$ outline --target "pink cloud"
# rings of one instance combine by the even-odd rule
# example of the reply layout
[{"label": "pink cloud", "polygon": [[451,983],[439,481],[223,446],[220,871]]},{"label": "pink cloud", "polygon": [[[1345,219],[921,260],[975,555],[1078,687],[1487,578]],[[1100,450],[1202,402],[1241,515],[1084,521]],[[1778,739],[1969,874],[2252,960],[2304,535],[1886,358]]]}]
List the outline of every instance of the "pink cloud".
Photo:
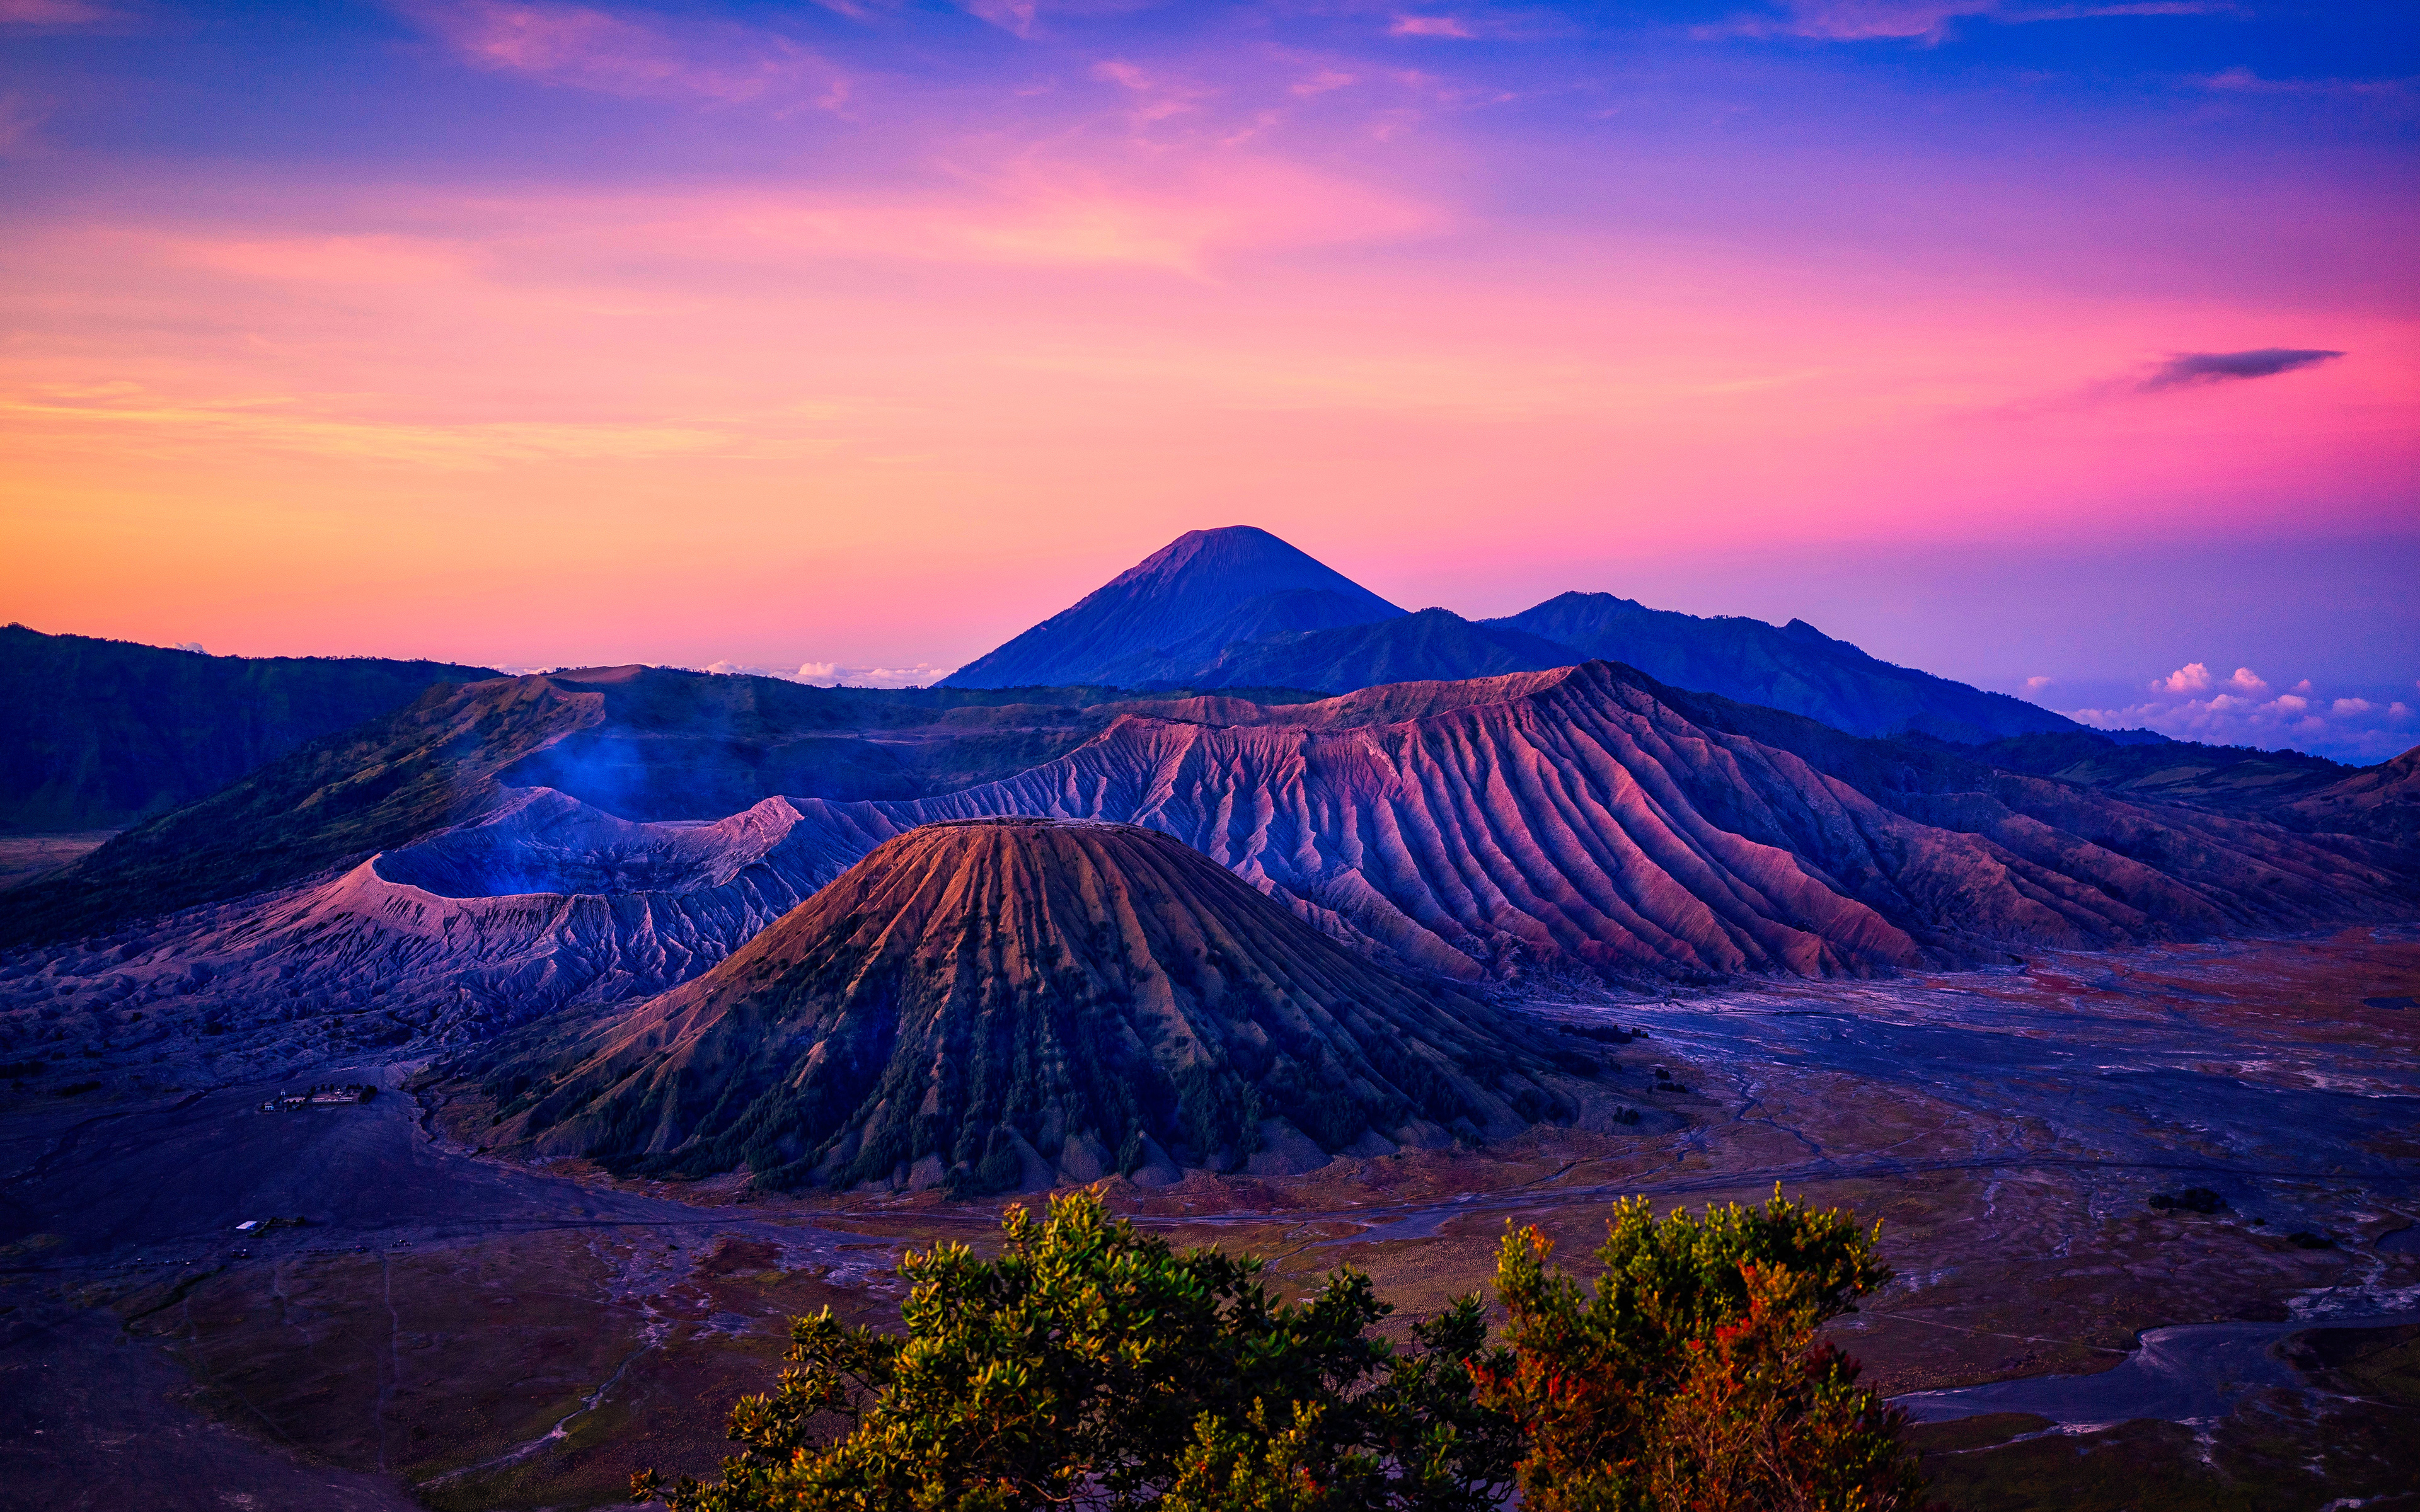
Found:
[{"label": "pink cloud", "polygon": [[2187,664],[2163,679],[2154,681],[2149,687],[2151,691],[2181,694],[2207,691],[2212,685],[2212,678],[2206,664],[2197,662]]},{"label": "pink cloud", "polygon": [[1353,85],[1358,82],[1358,75],[1331,68],[1324,68],[1306,78],[1298,81],[1291,86],[1290,92],[1299,98],[1309,98]]},{"label": "pink cloud", "polygon": [[751,192],[593,202],[574,212],[580,219],[621,224],[621,235],[704,257],[751,259],[797,255],[1036,267],[1123,266],[1206,276],[1222,255],[1343,243],[1381,243],[1426,234],[1443,224],[1438,209],[1384,191],[1271,159],[1211,156],[1190,164],[1164,163],[1142,183],[1123,173],[1072,165],[1023,164],[967,177],[954,193],[847,194]]},{"label": "pink cloud", "polygon": [[756,102],[782,103],[808,98],[830,108],[847,97],[847,81],[838,69],[787,39],[767,31],[731,26],[692,26],[675,33],[578,5],[489,0],[435,0],[411,6],[411,14],[476,67],[528,75],[551,84],[634,98],[695,98],[723,104]]},{"label": "pink cloud", "polygon": [[64,28],[103,23],[120,19],[116,12],[85,0],[0,0],[0,24]]},{"label": "pink cloud", "polygon": [[0,95],[0,156],[19,156],[34,147],[38,131],[47,112],[21,95]]},{"label": "pink cloud", "polygon": [[2178,739],[2267,748],[2295,747],[2357,762],[2378,761],[2402,752],[2420,733],[2409,706],[2399,702],[2380,702],[2353,695],[2324,701],[2312,694],[2310,679],[2296,682],[2296,691],[2265,698],[2269,684],[2242,667],[2222,683],[2202,663],[2193,663],[2149,685],[2152,692],[2168,696],[2123,708],[2064,710],[2084,724],[2103,729],[2148,728]]},{"label": "pink cloud", "polygon": [[2233,12],[2241,8],[2226,0],[2115,0],[2105,4],[2027,5],[2000,0],[1788,0],[1779,15],[1742,15],[1717,25],[1697,29],[1702,38],[1790,36],[1841,41],[1937,39],[1952,21],[1972,17],[2008,25],[2118,16],[2176,16]]},{"label": "pink cloud", "polygon": [[238,239],[192,239],[167,250],[191,264],[264,281],[343,285],[422,284],[446,282],[465,275],[474,259],[473,249],[450,240],[381,234],[378,235]]},{"label": "pink cloud", "polygon": [[2205,80],[2204,86],[2213,91],[2245,94],[2376,97],[2399,100],[2420,94],[2420,77],[2376,79],[2315,78],[2311,79],[2273,79],[2262,77],[2242,67],[2222,71]]},{"label": "pink cloud", "polygon": [[1036,14],[1035,0],[965,0],[965,8],[970,14],[1021,38],[1031,36]]},{"label": "pink cloud", "polygon": [[1466,22],[1451,16],[1396,15],[1388,30],[1390,36],[1467,39],[1475,38],[1476,34]]}]

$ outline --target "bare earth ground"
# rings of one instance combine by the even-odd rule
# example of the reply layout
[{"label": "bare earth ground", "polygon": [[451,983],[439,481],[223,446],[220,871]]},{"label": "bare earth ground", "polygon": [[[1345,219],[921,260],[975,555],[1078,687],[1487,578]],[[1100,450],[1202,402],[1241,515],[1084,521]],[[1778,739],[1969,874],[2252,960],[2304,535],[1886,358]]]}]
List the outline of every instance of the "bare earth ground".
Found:
[{"label": "bare earth ground", "polygon": [[[1648,1113],[1631,1134],[1544,1130],[1479,1151],[1343,1161],[1297,1179],[1195,1177],[1156,1192],[1118,1185],[1112,1200],[1176,1240],[1257,1250],[1295,1294],[1339,1262],[1368,1269],[1404,1321],[1485,1282],[1506,1221],[1538,1225],[1584,1270],[1610,1197],[1640,1191],[1678,1203],[1761,1199],[1774,1188],[1878,1219],[1897,1279],[1837,1332],[1890,1394],[2109,1370],[2147,1329],[2223,1321],[2288,1323],[2249,1339],[2185,1332],[2176,1358],[2211,1361],[2192,1417],[2112,1374],[2090,1407],[2010,1413],[1976,1398],[1931,1397],[1917,1433],[1942,1496],[1960,1508],[2070,1508],[2420,1506],[2420,1011],[2363,1004],[2420,994],[2420,928],[2039,958],[2021,968],[1863,983],[1776,983],[1675,1000],[1541,1003],[1539,1011],[1644,1026],[1606,1089]],[[988,1244],[999,1205],[847,1195],[752,1199],[733,1179],[690,1185],[614,1181],[569,1162],[535,1169],[473,1156],[486,1119],[475,1102],[384,1093],[367,1105],[266,1116],[252,1110],[269,1086],[205,1087],[199,1055],[150,1067],[146,1089],[19,1097],[0,1120],[0,1504],[50,1507],[528,1507],[611,1505],[637,1465],[706,1473],[721,1454],[722,1409],[771,1378],[785,1316],[825,1305],[867,1321],[896,1319],[898,1250],[947,1238]],[[2151,1195],[2208,1186],[2229,1205],[2212,1215],[2153,1210]],[[403,1081],[412,1067],[329,1064],[300,1079]],[[233,1226],[256,1217],[305,1220],[252,1239]]]}]

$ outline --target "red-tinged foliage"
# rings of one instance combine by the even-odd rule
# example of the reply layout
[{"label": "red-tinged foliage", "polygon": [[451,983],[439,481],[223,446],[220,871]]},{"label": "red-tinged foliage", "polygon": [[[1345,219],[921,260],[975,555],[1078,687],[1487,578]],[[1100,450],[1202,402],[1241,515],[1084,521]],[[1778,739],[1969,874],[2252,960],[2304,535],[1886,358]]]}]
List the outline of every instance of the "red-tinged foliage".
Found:
[{"label": "red-tinged foliage", "polygon": [[843,1327],[829,1315],[793,1320],[794,1349],[776,1395],[743,1399],[730,1416],[740,1449],[713,1484],[635,1477],[636,1498],[659,1497],[677,1512],[1005,1512],[1073,1506],[1113,1512],[1489,1512],[1518,1483],[1528,1512],[1916,1512],[1922,1501],[1898,1422],[1816,1329],[1886,1274],[1848,1218],[1783,1201],[1652,1220],[1642,1198],[1617,1205],[1593,1295],[1544,1264],[1550,1245],[1532,1229],[1507,1235],[1497,1286],[1512,1318],[1504,1344],[1491,1349],[1476,1298],[1414,1328],[1419,1350],[1400,1354],[1369,1331],[1388,1311],[1360,1273],[1341,1270],[1310,1304],[1279,1304],[1259,1281],[1260,1260],[1174,1249],[1109,1216],[1095,1192],[1054,1198],[1045,1220],[1009,1209],[1001,1257],[986,1261],[954,1244],[906,1258],[905,1337]]},{"label": "red-tinged foliage", "polygon": [[1868,1237],[1838,1211],[1819,1212],[1776,1196],[1761,1209],[1727,1206],[1654,1220],[1643,1197],[1617,1205],[1592,1293],[1545,1264],[1552,1243],[1532,1228],[1506,1234],[1497,1288],[1511,1316],[1505,1348],[1476,1366],[1479,1402],[1512,1417],[1523,1440],[1518,1477],[1528,1512],[1896,1512],[1924,1505],[1913,1458],[1900,1443],[1900,1417],[1857,1381],[1857,1365],[1815,1333],[1860,1293],[1887,1279]]}]

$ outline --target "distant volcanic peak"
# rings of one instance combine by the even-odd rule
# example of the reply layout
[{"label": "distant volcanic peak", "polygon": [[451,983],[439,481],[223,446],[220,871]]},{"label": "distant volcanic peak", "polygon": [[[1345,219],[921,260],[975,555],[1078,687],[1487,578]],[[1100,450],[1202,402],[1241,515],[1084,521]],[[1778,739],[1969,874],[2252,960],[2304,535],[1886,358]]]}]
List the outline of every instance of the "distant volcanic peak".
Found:
[{"label": "distant volcanic peak", "polygon": [[1124,1173],[1171,1180],[1182,1166],[1317,1160],[1342,1149],[1375,1152],[1551,1116],[1561,1107],[1524,1034],[1493,1009],[1452,989],[1425,987],[1355,956],[1207,858],[1160,831],[1099,821],[996,818],[929,825],[892,839],[715,969],[565,1048],[510,1055],[482,1072],[520,1135],[543,1149],[592,1154],[621,1169],[695,1176],[747,1165],[767,1184],[883,1182],[977,1192]]},{"label": "distant volcanic peak", "polygon": [[[1230,526],[1190,531],[1112,579],[1102,591],[1165,582],[1184,583],[1211,574],[1226,581],[1236,604],[1270,592],[1296,589],[1328,589],[1372,595],[1332,569],[1267,531],[1252,526]],[[1392,612],[1404,612],[1390,604],[1384,606]]]},{"label": "distant volcanic peak", "polygon": [[942,687],[979,687],[1094,684],[1122,678],[1132,683],[1169,671],[1168,659],[1206,658],[1229,636],[1260,633],[1274,627],[1312,627],[1401,616],[1403,610],[1262,529],[1239,526],[1187,532],[1078,602],[942,680]]}]

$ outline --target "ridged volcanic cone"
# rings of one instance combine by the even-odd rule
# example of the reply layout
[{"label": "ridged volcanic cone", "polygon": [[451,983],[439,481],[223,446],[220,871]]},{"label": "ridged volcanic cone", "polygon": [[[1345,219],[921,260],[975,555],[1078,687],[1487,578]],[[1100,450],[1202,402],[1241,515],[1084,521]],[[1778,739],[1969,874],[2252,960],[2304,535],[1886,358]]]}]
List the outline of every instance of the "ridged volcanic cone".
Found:
[{"label": "ridged volcanic cone", "polygon": [[892,839],[706,975],[565,1042],[504,1045],[470,1068],[502,1104],[504,1143],[595,1157],[619,1172],[695,1177],[747,1166],[763,1185],[885,1183],[972,1192],[1023,1189],[1123,1170],[1144,1181],[1174,1180],[1180,1167],[1298,1169],[1332,1151],[1376,1153],[1558,1116],[1566,1104],[1544,1082],[1547,1061],[1517,1022],[1457,989],[1420,983],[1356,956],[1201,854],[1161,832],[1123,824],[1016,818],[931,825]]}]

